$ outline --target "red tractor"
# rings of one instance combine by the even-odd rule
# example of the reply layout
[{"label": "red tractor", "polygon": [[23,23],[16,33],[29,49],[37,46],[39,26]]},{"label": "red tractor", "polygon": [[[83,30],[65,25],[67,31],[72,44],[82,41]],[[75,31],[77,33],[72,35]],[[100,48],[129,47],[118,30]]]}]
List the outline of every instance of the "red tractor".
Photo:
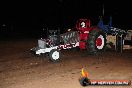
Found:
[{"label": "red tractor", "polygon": [[[95,53],[101,50],[103,50],[106,44],[106,36],[104,32],[96,26],[92,27],[90,27],[90,20],[86,19],[79,19],[76,24],[76,28],[75,29],[77,30],[73,31],[70,31],[63,34],[57,35],[51,35],[46,39],[39,39],[38,42],[38,47],[32,48],[31,51],[35,51],[35,54],[39,54],[39,55],[44,53],[48,53],[49,56],[51,60],[55,62],[55,61],[59,61],[60,59],[60,50],[63,49],[68,49],[78,47],[81,49],[84,49],[90,52],[91,53]],[[57,40],[57,44],[56,42]]]},{"label": "red tractor", "polygon": [[86,49],[90,52],[96,52],[104,49],[104,48],[106,44],[106,36],[104,32],[96,26],[92,27],[90,25],[90,20],[86,19],[79,19],[76,24],[76,29],[78,30],[79,34],[80,41],[79,44],[80,49]]}]

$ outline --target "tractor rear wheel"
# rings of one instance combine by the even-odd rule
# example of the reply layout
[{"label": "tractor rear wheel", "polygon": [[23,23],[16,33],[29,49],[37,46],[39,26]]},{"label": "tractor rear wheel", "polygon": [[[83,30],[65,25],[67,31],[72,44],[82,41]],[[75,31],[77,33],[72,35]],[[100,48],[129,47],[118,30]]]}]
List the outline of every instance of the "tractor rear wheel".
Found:
[{"label": "tractor rear wheel", "polygon": [[87,48],[90,53],[96,53],[96,52],[104,50],[106,43],[106,37],[104,32],[100,31],[100,29],[96,29],[98,30],[92,30],[89,34],[88,40],[87,43],[87,47],[89,48]]}]

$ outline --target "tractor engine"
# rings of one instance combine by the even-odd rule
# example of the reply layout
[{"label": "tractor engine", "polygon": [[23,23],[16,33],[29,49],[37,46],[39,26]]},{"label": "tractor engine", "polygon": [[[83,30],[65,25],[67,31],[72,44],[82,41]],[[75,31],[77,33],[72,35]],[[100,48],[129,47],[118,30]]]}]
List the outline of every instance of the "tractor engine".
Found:
[{"label": "tractor engine", "polygon": [[44,49],[50,47],[56,46],[60,44],[59,31],[60,30],[48,30],[47,33],[48,37],[47,35],[47,38],[44,38],[38,39],[38,47]]}]

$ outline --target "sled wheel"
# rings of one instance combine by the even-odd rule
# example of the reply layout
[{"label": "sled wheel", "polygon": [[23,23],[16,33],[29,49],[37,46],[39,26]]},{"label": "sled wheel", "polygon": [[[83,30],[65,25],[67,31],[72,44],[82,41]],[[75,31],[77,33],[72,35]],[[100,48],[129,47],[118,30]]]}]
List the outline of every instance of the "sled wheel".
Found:
[{"label": "sled wheel", "polygon": [[79,80],[81,85],[83,86],[87,86],[91,84],[90,80],[87,78],[84,77]]},{"label": "sled wheel", "polygon": [[104,50],[104,49],[106,45],[106,38],[105,34],[101,31],[99,30],[101,29],[96,29],[98,30],[93,30],[89,33],[89,37],[87,43],[88,51],[94,53],[98,52],[96,51],[100,51]]},{"label": "sled wheel", "polygon": [[54,50],[51,50],[49,54],[50,60],[54,62],[58,62],[60,59],[60,51],[56,49],[52,49]]}]

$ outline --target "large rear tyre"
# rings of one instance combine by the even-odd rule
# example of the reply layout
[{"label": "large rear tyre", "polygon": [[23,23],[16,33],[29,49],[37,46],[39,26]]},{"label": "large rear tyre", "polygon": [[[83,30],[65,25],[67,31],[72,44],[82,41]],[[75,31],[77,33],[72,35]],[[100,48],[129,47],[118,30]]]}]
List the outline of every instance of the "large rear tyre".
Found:
[{"label": "large rear tyre", "polygon": [[60,51],[56,49],[54,49],[49,52],[49,56],[51,61],[56,62],[60,61]]},{"label": "large rear tyre", "polygon": [[96,53],[96,52],[104,50],[104,49],[106,45],[106,37],[104,32],[100,31],[100,29],[95,29],[97,30],[92,30],[89,34],[88,40],[87,43],[87,47],[88,51],[92,53]]}]

